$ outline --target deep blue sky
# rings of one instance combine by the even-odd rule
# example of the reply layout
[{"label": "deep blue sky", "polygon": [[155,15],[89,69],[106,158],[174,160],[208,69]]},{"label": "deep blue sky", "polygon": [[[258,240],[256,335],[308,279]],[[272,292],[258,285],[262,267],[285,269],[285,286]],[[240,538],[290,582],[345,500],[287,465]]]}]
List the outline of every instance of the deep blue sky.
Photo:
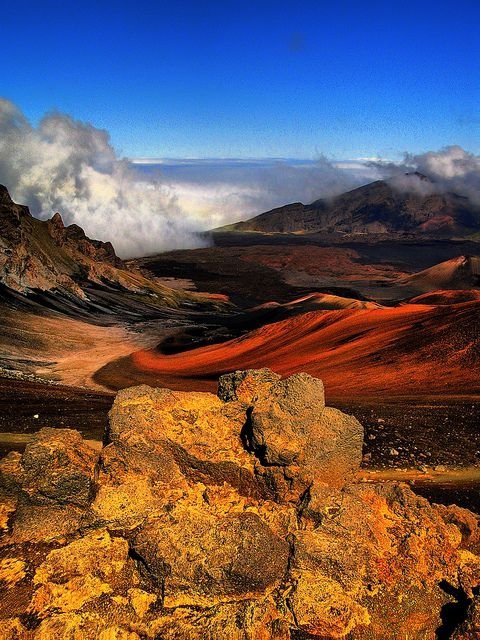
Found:
[{"label": "deep blue sky", "polygon": [[128,156],[180,157],[261,157],[268,156],[313,157],[320,152],[339,159],[376,155],[392,157],[403,151],[418,152],[458,143],[472,152],[480,152],[480,0],[365,1],[201,1],[101,1],[64,2],[19,0],[3,3],[0,22],[1,95],[14,101],[35,124],[46,111],[57,109],[110,131],[114,146]]}]

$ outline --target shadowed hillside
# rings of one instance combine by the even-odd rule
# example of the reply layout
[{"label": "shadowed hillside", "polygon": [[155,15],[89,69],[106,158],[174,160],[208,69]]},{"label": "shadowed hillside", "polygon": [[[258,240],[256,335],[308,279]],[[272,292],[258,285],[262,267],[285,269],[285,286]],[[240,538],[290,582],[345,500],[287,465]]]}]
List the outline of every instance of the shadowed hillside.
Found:
[{"label": "shadowed hillside", "polygon": [[454,193],[441,193],[430,180],[420,173],[402,175],[401,180],[376,181],[343,194],[330,200],[317,200],[308,205],[297,202],[273,209],[248,220],[217,229],[216,231],[254,231],[268,233],[313,233],[324,232],[348,234],[403,234],[430,235],[442,237],[469,236],[480,229],[480,209],[472,204],[469,199]]}]

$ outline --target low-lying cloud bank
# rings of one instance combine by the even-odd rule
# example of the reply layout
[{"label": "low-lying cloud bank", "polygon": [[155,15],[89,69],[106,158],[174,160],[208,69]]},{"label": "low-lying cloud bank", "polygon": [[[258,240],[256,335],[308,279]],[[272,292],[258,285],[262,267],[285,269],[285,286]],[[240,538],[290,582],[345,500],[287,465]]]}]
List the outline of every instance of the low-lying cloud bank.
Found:
[{"label": "low-lying cloud bank", "polygon": [[28,205],[34,216],[46,219],[59,210],[67,224],[75,223],[83,227],[90,237],[112,241],[119,255],[125,257],[143,255],[169,249],[203,246],[205,241],[197,232],[232,222],[295,199],[312,200],[320,194],[334,195],[368,180],[359,178],[354,172],[341,170],[322,158],[316,163],[299,164],[277,161],[216,161],[172,162],[160,165],[134,164],[116,154],[107,132],[59,113],[47,114],[35,128],[12,102],[0,99],[0,182],[6,185],[15,201]]},{"label": "low-lying cloud bank", "polygon": [[[462,147],[455,145],[450,145],[438,151],[431,151],[421,154],[405,154],[404,161],[400,163],[384,162],[369,162],[369,165],[386,178],[391,178],[394,184],[400,189],[413,188],[426,195],[433,192],[454,192],[469,197],[473,203],[480,205],[480,156],[465,151]],[[426,181],[417,176],[409,176],[405,178],[404,173],[417,172],[428,177],[431,181]]]},{"label": "low-lying cloud bank", "polygon": [[348,163],[345,168],[342,163],[335,163],[321,157],[314,161],[289,159],[241,159],[163,160],[160,165],[155,160],[134,162],[133,166],[140,175],[154,175],[158,171],[174,188],[178,203],[184,210],[194,211],[198,218],[209,223],[203,228],[212,228],[251,217],[272,208],[296,201],[308,203],[320,197],[331,197],[372,180],[380,175],[377,170],[362,163]]},{"label": "low-lying cloud bank", "polygon": [[480,158],[455,146],[417,156],[405,156],[404,163],[366,162],[332,162],[323,157],[315,161],[283,160],[198,160],[133,162],[116,154],[107,132],[59,113],[46,114],[37,127],[32,126],[18,108],[11,101],[0,99],[0,182],[8,187],[15,201],[28,205],[35,216],[46,219],[59,210],[67,224],[76,223],[91,237],[112,242],[121,257],[139,256],[170,249],[204,246],[205,241],[197,232],[243,219],[283,204],[295,201],[310,202],[320,197],[330,197],[375,179],[415,170],[425,173],[438,181],[438,186],[479,198]]}]

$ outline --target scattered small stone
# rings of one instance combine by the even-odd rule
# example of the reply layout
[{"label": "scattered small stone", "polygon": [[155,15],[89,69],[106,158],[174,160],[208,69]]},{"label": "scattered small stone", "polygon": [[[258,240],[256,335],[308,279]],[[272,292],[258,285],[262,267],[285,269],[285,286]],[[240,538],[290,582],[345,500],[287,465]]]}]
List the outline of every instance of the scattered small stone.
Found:
[{"label": "scattered small stone", "polygon": [[393,448],[392,447],[389,451],[390,456],[397,456],[399,455],[399,451],[397,449]]}]

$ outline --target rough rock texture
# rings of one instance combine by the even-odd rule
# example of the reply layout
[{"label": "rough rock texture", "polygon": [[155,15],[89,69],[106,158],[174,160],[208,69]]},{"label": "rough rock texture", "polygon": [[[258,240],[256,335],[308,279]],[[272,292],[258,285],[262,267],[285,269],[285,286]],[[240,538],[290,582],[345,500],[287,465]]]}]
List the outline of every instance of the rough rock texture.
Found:
[{"label": "rough rock texture", "polygon": [[322,382],[302,373],[283,380],[268,370],[238,372],[220,378],[219,397],[204,393],[183,393],[143,386],[124,390],[116,398],[102,450],[94,453],[73,430],[43,429],[22,455],[10,454],[0,464],[2,475],[0,522],[0,637],[9,640],[180,640],[302,640],[320,638],[423,640],[454,636],[457,640],[478,638],[478,589],[480,585],[479,521],[476,515],[457,507],[433,506],[398,483],[355,483],[362,445],[362,428],[355,419],[325,407]]},{"label": "rough rock texture", "polygon": [[14,203],[11,199],[6,188],[0,185],[0,282],[17,291],[62,289],[82,298],[83,294],[78,284],[83,278],[97,281],[102,277],[114,279],[116,272],[115,268],[123,268],[123,263],[116,255],[111,244],[89,239],[77,224],[65,227],[60,214],[55,214],[51,220],[43,222],[31,216],[28,208]]},{"label": "rough rock texture", "polygon": [[60,504],[75,504],[83,507],[88,504],[92,488],[92,484],[97,457],[94,451],[84,443],[81,436],[77,431],[66,429],[43,428],[37,434],[34,442],[28,444],[22,456],[16,452],[12,452],[0,461],[0,472],[4,485],[12,489],[13,494],[27,497],[32,504],[49,504],[53,502]]},{"label": "rough rock texture", "polygon": [[[167,306],[178,307],[183,299],[193,301],[198,298],[193,294],[175,291],[146,278],[141,273],[118,258],[111,243],[90,239],[78,225],[65,226],[60,214],[56,213],[50,220],[42,221],[32,216],[28,208],[14,203],[5,187],[0,184],[0,284],[14,291],[24,294],[51,292],[55,294],[58,303],[63,299],[86,304],[95,300],[93,289],[103,289],[103,295],[93,307],[96,311],[101,311],[109,292],[125,292],[136,295],[136,299],[130,302],[128,297],[113,296],[113,309],[132,308],[138,313],[139,308],[154,308]],[[107,313],[112,314],[112,305],[105,304]]]}]

